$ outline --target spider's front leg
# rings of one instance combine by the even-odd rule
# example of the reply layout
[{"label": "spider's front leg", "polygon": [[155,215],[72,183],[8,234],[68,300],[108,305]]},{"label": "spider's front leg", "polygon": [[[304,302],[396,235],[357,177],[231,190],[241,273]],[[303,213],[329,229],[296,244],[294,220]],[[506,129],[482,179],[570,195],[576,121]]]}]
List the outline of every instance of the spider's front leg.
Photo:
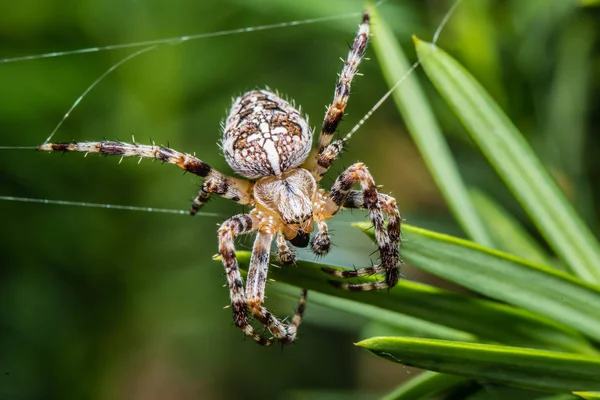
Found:
[{"label": "spider's front leg", "polygon": [[318,228],[317,233],[311,241],[311,246],[314,253],[318,256],[322,256],[327,255],[329,251],[331,246],[331,242],[329,234],[328,227],[325,221],[321,220],[316,220]]},{"label": "spider's front leg", "polygon": [[277,236],[277,247],[278,249],[277,254],[277,258],[280,263],[285,264],[294,264],[297,258],[295,253],[288,245],[284,235],[282,232],[279,232]]},{"label": "spider's front leg", "polygon": [[[399,212],[395,201],[392,197],[378,193],[374,180],[365,165],[360,162],[351,166],[339,176],[333,186],[329,195],[331,200],[339,207],[343,206],[367,209],[374,228],[376,240],[378,244],[380,256],[380,264],[372,267],[358,269],[354,271],[341,271],[329,268],[322,269],[329,274],[343,278],[351,278],[381,273],[385,275],[385,280],[358,284],[349,284],[336,281],[330,281],[335,285],[347,290],[356,291],[362,291],[375,289],[390,288],[397,284],[400,274],[399,265],[400,261],[398,247],[400,239],[401,221]],[[352,186],[357,182],[361,183],[361,191],[351,191]],[[388,213],[388,226],[386,231],[383,213]]]},{"label": "spider's front leg", "polygon": [[[343,145],[342,141],[338,141],[330,143],[345,113],[345,109],[349,99],[352,82],[354,78],[358,73],[359,66],[365,54],[370,33],[370,15],[365,10],[360,26],[341,71],[334,93],[333,101],[327,109],[322,125],[317,147],[313,150],[303,166],[311,172],[317,181],[319,181],[339,152],[341,152]],[[323,155],[328,152],[328,156]]]},{"label": "spider's front leg", "polygon": [[222,224],[218,231],[219,239],[219,249],[226,272],[230,293],[234,323],[239,328],[248,336],[263,346],[268,346],[272,344],[273,340],[264,338],[256,332],[249,322],[247,312],[247,304],[244,292],[243,282],[240,273],[237,259],[235,254],[234,237],[251,232],[257,229],[258,225],[257,219],[245,214],[240,214],[230,218]]},{"label": "spider's front leg", "polygon": [[245,205],[251,203],[252,199],[250,193],[252,183],[246,180],[228,176],[216,170],[193,155],[179,152],[168,147],[111,141],[94,142],[54,143],[47,143],[36,148],[41,151],[59,151],[63,152],[70,151],[76,152],[95,153],[125,157],[136,157],[140,159],[152,159],[176,165],[188,172],[192,173],[206,179],[199,193],[192,202],[190,214],[194,215],[209,198],[211,193],[219,195]]},{"label": "spider's front leg", "polygon": [[243,179],[235,178],[219,173],[218,174],[213,172],[213,174],[209,175],[206,180],[202,185],[197,196],[192,200],[192,205],[189,211],[190,215],[195,215],[210,198],[211,194],[215,194],[243,205],[247,205],[252,203],[252,197],[250,193],[252,182]]},{"label": "spider's front leg", "polygon": [[246,296],[248,305],[253,315],[270,330],[274,337],[287,345],[296,339],[297,329],[301,322],[306,302],[307,291],[303,290],[296,312],[290,324],[285,324],[279,320],[263,306],[269,262],[269,256],[271,243],[273,239],[273,233],[267,226],[260,229],[254,244],[247,278],[246,289]]}]

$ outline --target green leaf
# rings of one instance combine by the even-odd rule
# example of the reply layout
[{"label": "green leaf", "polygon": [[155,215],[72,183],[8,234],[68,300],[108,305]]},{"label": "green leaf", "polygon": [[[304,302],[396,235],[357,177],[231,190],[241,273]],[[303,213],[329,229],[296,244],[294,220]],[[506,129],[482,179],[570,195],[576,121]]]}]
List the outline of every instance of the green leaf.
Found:
[{"label": "green leaf", "polygon": [[415,38],[416,49],[423,68],[431,81],[461,121],[489,161],[530,216],[542,234],[557,253],[579,277],[589,282],[600,282],[600,246],[593,235],[574,210],[522,135],[479,83],[459,64],[451,57],[436,46],[419,40]]},{"label": "green leaf", "polygon": [[[351,292],[338,289],[328,282],[329,276],[320,271],[322,267],[337,268],[341,267],[304,261],[298,261],[295,265],[269,269],[269,277],[278,282],[286,283],[310,290],[404,314],[459,331],[475,335],[479,340],[525,346],[556,349],[578,352],[593,352],[589,345],[577,332],[544,317],[510,306],[483,299],[478,299],[402,279],[392,290],[381,292]],[[247,270],[250,258],[250,252],[241,251],[236,253],[241,269]],[[378,312],[371,312],[371,318],[377,320]],[[366,277],[364,281],[374,280],[376,277]],[[311,299],[309,292],[309,304]]]},{"label": "green leaf", "polygon": [[[600,288],[578,279],[566,273],[528,262],[511,255],[487,248],[465,240],[403,224],[404,241],[402,247],[402,256],[411,264],[493,298],[513,304],[563,323],[600,341]],[[374,237],[369,223],[357,223],[356,226],[364,230],[369,236]]]},{"label": "green leaf", "polygon": [[[436,183],[455,217],[469,237],[479,243],[490,246],[492,242],[483,222],[477,213],[458,170],[457,166],[429,104],[418,82],[416,74],[409,74],[404,80],[401,86],[394,91],[393,98],[402,116],[415,143],[418,147]],[[373,20],[372,27],[374,36],[373,47],[388,85],[392,87],[409,70],[410,66],[391,30],[380,16],[376,7],[370,6],[369,11]]]},{"label": "green leaf", "polygon": [[513,254],[533,262],[554,267],[556,265],[555,261],[550,258],[535,239],[527,232],[517,220],[492,199],[479,190],[474,189],[470,189],[470,195],[479,212],[484,218],[485,223],[492,236],[494,244],[493,248]]},{"label": "green leaf", "polygon": [[[315,304],[361,317],[371,321],[375,321],[400,330],[407,336],[424,337],[463,341],[476,341],[477,338],[471,334],[430,322],[418,318],[392,311],[379,307],[316,292],[309,293],[311,304]],[[286,285],[278,285],[277,290],[289,296],[297,296],[298,294],[293,291]]]},{"label": "green leaf", "polygon": [[575,394],[585,399],[594,400],[600,399],[600,392],[575,392]]},{"label": "green leaf", "polygon": [[441,374],[433,372],[424,372],[402,384],[398,388],[381,398],[381,400],[410,400],[429,399],[436,394],[469,380],[467,378],[454,375]]},{"label": "green leaf", "polygon": [[600,0],[579,0],[580,5],[583,6],[596,6],[600,5]]},{"label": "green leaf", "polygon": [[380,357],[405,365],[482,380],[487,380],[524,388],[554,391],[592,391],[600,389],[600,359],[581,355],[503,346],[454,342],[429,339],[421,339],[394,337],[377,337],[360,341],[357,346],[364,347]]}]

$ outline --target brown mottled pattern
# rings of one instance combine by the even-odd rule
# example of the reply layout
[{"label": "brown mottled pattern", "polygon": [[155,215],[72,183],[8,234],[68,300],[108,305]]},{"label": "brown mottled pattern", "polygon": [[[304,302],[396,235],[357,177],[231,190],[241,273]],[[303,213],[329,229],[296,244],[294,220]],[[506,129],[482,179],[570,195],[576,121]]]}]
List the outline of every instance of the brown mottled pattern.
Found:
[{"label": "brown mottled pattern", "polygon": [[265,90],[255,90],[246,93],[235,100],[225,124],[222,146],[225,157],[230,166],[238,173],[249,178],[257,178],[272,175],[279,175],[284,172],[301,165],[308,155],[312,142],[312,133],[309,128],[308,124],[299,111],[276,94]]}]

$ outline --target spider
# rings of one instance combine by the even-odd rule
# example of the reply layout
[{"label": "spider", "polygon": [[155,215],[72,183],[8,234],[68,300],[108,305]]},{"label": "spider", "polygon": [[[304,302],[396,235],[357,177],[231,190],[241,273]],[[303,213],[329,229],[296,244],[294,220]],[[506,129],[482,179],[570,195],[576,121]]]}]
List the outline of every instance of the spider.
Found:
[{"label": "spider", "polygon": [[[371,267],[342,271],[325,268],[326,273],[343,279],[382,273],[384,280],[363,283],[344,283],[332,280],[332,284],[346,290],[361,291],[394,287],[399,280],[401,218],[394,198],[379,193],[372,177],[364,163],[356,163],[344,171],[336,180],[329,193],[318,187],[318,183],[344,148],[345,140],[331,140],[343,116],[348,99],[352,80],[365,53],[369,35],[369,14],[365,11],[357,34],[341,72],[332,103],[327,109],[316,148],[311,151],[313,134],[301,112],[277,94],[267,90],[252,90],[235,99],[225,123],[221,147],[227,162],[235,172],[247,179],[224,175],[194,156],[167,147],[110,141],[42,144],[37,150],[93,152],[110,155],[156,159],[173,164],[205,179],[189,210],[192,216],[215,194],[253,208],[249,213],[236,215],[223,222],[218,230],[219,250],[226,273],[230,293],[234,324],[255,341],[264,346],[271,345],[276,339],[287,345],[294,341],[305,309],[307,291],[303,290],[296,313],[289,324],[277,318],[263,306],[272,240],[276,240],[278,262],[285,264],[294,264],[297,257],[287,242],[296,247],[310,247],[318,256],[329,253],[331,243],[326,222],[342,208],[356,208],[367,209],[374,228],[380,255],[380,264]],[[234,237],[257,231],[245,287],[239,270],[234,247]],[[251,325],[250,314],[267,328],[273,336],[267,339]],[[316,223],[317,231],[311,241],[310,236]],[[351,190],[356,183],[360,184],[361,190]],[[388,216],[387,229],[384,220],[384,213]]]}]

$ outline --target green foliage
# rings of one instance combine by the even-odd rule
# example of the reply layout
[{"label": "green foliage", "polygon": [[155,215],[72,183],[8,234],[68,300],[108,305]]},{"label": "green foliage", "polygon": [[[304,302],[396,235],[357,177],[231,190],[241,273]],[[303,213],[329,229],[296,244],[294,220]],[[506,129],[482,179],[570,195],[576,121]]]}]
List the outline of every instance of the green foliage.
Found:
[{"label": "green foliage", "polygon": [[356,344],[388,360],[422,368],[459,375],[482,380],[487,380],[532,389],[561,392],[600,389],[600,357],[587,357],[579,355],[504,346],[479,344],[470,344],[428,339],[400,338],[376,338],[362,341]]},{"label": "green foliage", "polygon": [[[465,68],[435,45],[415,39],[416,51],[428,77],[548,242],[570,272],[562,272],[556,268],[559,264],[551,258],[521,225],[504,210],[480,192],[466,189],[427,101],[414,76],[410,76],[395,94],[396,103],[452,211],[466,233],[476,241],[507,251],[501,252],[469,241],[407,225],[403,226],[402,256],[408,263],[483,295],[514,307],[471,296],[455,297],[438,289],[428,288],[429,294],[405,280],[387,293],[345,293],[324,285],[319,268],[328,264],[299,262],[297,270],[273,273],[275,280],[321,292],[316,301],[324,306],[349,312],[392,327],[404,337],[376,337],[356,343],[377,355],[398,363],[462,377],[434,374],[423,375],[389,394],[386,398],[424,398],[470,378],[524,388],[562,393],[600,390],[600,355],[594,346],[600,342],[600,246],[522,135],[485,90]],[[391,87],[409,67],[390,31],[373,7],[376,52]],[[375,240],[369,222],[354,224]],[[240,252],[239,257],[247,263],[249,254]],[[514,347],[488,344],[484,342],[510,344]]]},{"label": "green foliage", "polygon": [[475,142],[538,227],[540,232],[573,272],[586,281],[600,283],[600,246],[587,227],[576,213],[556,183],[525,140],[522,135],[485,90],[462,66],[435,45],[415,39],[415,44],[420,61],[429,78],[466,128]]},{"label": "green foliage", "polygon": [[[374,243],[347,223],[351,222],[370,234],[365,213],[341,213],[331,223],[335,247],[327,258],[314,261],[313,255],[301,253],[297,265],[270,269],[267,305],[279,316],[289,315],[300,287],[310,288],[308,308],[298,343],[283,350],[258,348],[233,328],[220,263],[208,261],[216,251],[216,223],[243,209],[219,199],[206,207],[222,217],[189,219],[156,214],[2,203],[0,304],[0,398],[146,398],[150,392],[162,397],[240,398],[251,397],[278,398],[317,390],[329,398],[372,398],[395,386],[385,399],[465,398],[470,400],[599,398],[597,382],[600,344],[598,218],[599,91],[597,0],[463,0],[435,45],[420,40],[413,46],[410,35],[430,38],[453,1],[393,0],[372,11],[374,36],[366,55],[378,61],[362,63],[340,132],[347,132],[417,58],[421,63],[393,94],[394,103],[384,104],[353,137],[349,148],[322,183],[325,188],[344,167],[360,159],[368,165],[378,184],[397,198],[404,218],[403,271],[408,277],[388,292],[348,293],[329,285],[321,267],[347,268],[367,266]],[[297,100],[317,127],[334,89],[334,79],[358,21],[354,16],[320,23],[218,37],[158,48],[121,66],[85,97],[56,135],[56,140],[128,139],[132,132],[141,143],[151,140],[194,153],[221,171],[230,172],[218,149],[219,122],[234,96],[251,88],[270,86]],[[0,35],[5,38],[0,58],[207,32],[361,11],[363,0],[247,1],[200,2],[187,0],[130,2],[66,2],[31,0],[5,3],[0,14]],[[161,207],[186,208],[199,183],[169,167],[89,157],[6,151],[0,159],[3,195]],[[5,101],[0,108],[3,145],[38,145],[87,86],[130,52],[121,50],[0,65],[0,83]],[[397,361],[432,370],[411,375]],[[240,251],[241,266],[248,264],[249,252]],[[237,248],[248,249],[252,242],[241,239]],[[522,385],[552,392],[521,390]],[[386,359],[372,357],[364,347]]]},{"label": "green foliage", "polygon": [[[502,234],[490,234],[497,246],[548,265],[536,265],[507,254],[494,251],[464,240],[405,226],[404,257],[409,263],[482,294],[548,317],[586,335],[592,343],[600,343],[600,286],[595,285],[600,281],[600,247],[597,241],[522,135],[487,92],[465,68],[434,44],[415,39],[416,52],[427,76],[469,133],[474,141],[533,221],[543,236],[572,273],[580,278],[552,269],[553,263],[513,219],[504,217],[504,212],[488,199],[475,192],[480,218],[494,218],[487,221],[487,231],[502,230]],[[582,347],[571,354],[534,350],[530,346],[514,347],[403,337],[375,337],[356,344],[388,360],[429,370],[519,387],[559,392],[600,390],[600,357],[593,347]],[[421,379],[400,387],[386,398],[402,398],[405,393],[421,389],[411,398],[425,398],[433,392],[446,389],[451,379],[438,375],[427,375]],[[375,20],[383,39],[377,49],[384,72],[406,69],[406,63],[398,57],[399,49],[390,39],[382,19]],[[429,152],[423,140],[430,135],[410,123],[410,119],[427,113],[422,112],[406,117],[408,126],[424,154]],[[443,176],[439,171],[446,162],[443,157],[436,169],[435,158],[428,157],[430,169],[439,183]],[[410,100],[398,94],[398,109],[403,114],[412,112],[405,106]],[[459,221],[464,210],[459,207],[451,207]],[[363,229],[369,229],[368,223],[356,224]],[[475,240],[480,239],[464,226]],[[587,356],[576,355],[582,351],[591,355]]]}]

